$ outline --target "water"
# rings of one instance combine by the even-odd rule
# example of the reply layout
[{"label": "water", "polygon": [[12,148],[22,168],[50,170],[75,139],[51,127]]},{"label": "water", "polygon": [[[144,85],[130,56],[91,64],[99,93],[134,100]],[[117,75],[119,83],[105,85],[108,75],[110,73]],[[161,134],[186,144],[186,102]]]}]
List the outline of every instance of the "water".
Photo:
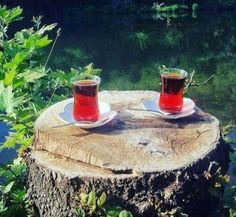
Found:
[{"label": "water", "polygon": [[[68,71],[72,67],[76,68],[87,64],[93,62],[96,67],[103,69],[101,76],[102,80],[101,85],[101,89],[115,90],[154,90],[159,91],[160,88],[159,67],[163,65],[170,67],[176,67],[181,68],[189,72],[195,71],[195,75],[194,79],[196,83],[200,83],[209,77],[214,73],[214,78],[207,83],[199,87],[190,87],[186,94],[188,97],[192,98],[199,107],[215,116],[221,121],[222,125],[228,124],[236,121],[236,114],[235,110],[236,100],[236,13],[209,13],[187,14],[183,17],[166,19],[165,17],[159,17],[154,14],[138,14],[89,15],[77,13],[76,9],[72,7],[56,9],[51,6],[49,7],[40,7],[39,10],[31,7],[25,8],[26,16],[26,20],[35,15],[41,14],[45,16],[43,20],[46,23],[58,22],[58,26],[62,28],[62,34],[54,51],[50,64],[54,68],[60,68]],[[233,130],[230,135],[235,138],[236,130]]]},{"label": "water", "polygon": [[[11,149],[6,149],[2,151],[0,151],[0,164],[5,163],[11,162],[14,158],[16,158],[17,155],[15,150]],[[5,139],[5,135],[6,137],[9,133],[9,125],[8,127],[5,123],[1,123],[0,121],[0,142],[3,142]],[[1,183],[1,179],[0,177],[0,181]]]}]

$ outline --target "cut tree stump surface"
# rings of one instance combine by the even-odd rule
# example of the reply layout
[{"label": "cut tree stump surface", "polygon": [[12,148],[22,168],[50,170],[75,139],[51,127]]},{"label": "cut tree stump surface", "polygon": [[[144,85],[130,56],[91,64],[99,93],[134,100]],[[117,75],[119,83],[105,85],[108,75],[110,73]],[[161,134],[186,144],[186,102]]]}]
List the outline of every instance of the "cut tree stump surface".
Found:
[{"label": "cut tree stump surface", "polygon": [[65,100],[54,105],[43,112],[36,122],[35,127],[35,131],[34,150],[44,150],[54,154],[78,161],[82,164],[92,165],[112,173],[125,173],[129,174],[155,172],[168,171],[172,171],[181,168],[186,167],[203,158],[215,149],[220,137],[219,121],[214,117],[202,111],[196,107],[196,113],[186,118],[175,120],[164,120],[150,112],[131,110],[133,108],[142,108],[142,101],[145,99],[150,99],[156,96],[158,92],[150,91],[103,91],[99,93],[99,100],[105,101],[111,105],[111,109],[118,112],[116,118],[107,124],[101,127],[87,130],[71,125],[67,125],[57,117],[59,113],[63,112],[63,108],[68,102],[72,102],[72,99]]}]

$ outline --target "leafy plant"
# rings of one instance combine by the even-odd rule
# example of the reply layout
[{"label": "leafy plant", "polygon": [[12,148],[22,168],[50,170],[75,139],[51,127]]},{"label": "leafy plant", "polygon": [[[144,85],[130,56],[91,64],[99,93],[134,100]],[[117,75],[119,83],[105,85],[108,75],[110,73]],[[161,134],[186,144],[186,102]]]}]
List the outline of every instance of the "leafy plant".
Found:
[{"label": "leafy plant", "polygon": [[[225,189],[223,193],[224,194],[220,194],[221,202],[222,200],[221,206],[222,206],[224,210],[221,212],[224,213],[224,216],[229,217],[235,217],[236,215],[236,185],[232,182],[230,182],[225,185]],[[236,162],[236,153],[235,151],[230,154],[231,164],[235,165],[234,166],[232,169],[232,176],[233,180],[235,178],[236,170],[235,166]],[[232,140],[231,142],[233,142]]]},{"label": "leafy plant", "polygon": [[[61,70],[52,70],[47,68],[48,63],[57,39],[60,35],[60,29],[58,29],[54,42],[50,38],[47,33],[55,28],[57,24],[41,25],[42,17],[33,17],[33,27],[17,31],[11,38],[8,34],[8,30],[11,23],[21,20],[22,10],[20,7],[9,9],[5,6],[0,6],[0,121],[7,122],[11,128],[6,140],[0,147],[0,151],[5,148],[18,148],[20,156],[24,155],[25,151],[31,144],[33,140],[33,126],[36,119],[45,108],[54,102],[64,98],[70,94],[70,79],[78,73],[90,74],[100,72],[100,69],[94,69],[92,64],[77,70],[73,69],[67,73]],[[30,207],[25,195],[26,191],[25,184],[25,164],[20,157],[12,164],[6,166],[2,165],[0,169],[0,177],[3,177],[2,184],[0,187],[0,215],[12,217],[15,216],[30,216]],[[45,58],[44,48],[49,46],[53,42],[49,55]]]},{"label": "leafy plant", "polygon": [[[37,100],[41,97],[40,94],[40,86],[38,85],[38,81],[43,79],[46,75],[48,71],[46,70],[44,65],[42,64],[43,56],[41,49],[47,46],[52,42],[48,37],[47,32],[55,28],[56,24],[46,25],[40,27],[39,20],[38,25],[28,29],[23,29],[15,33],[11,39],[7,34],[7,31],[11,23],[16,21],[21,20],[22,9],[18,8],[8,9],[4,6],[0,6],[0,32],[2,32],[0,39],[0,88],[0,120],[10,123],[11,128],[11,132],[5,143],[1,147],[0,149],[14,147],[19,143],[23,149],[27,147],[32,143],[33,123],[40,111]],[[39,97],[34,97],[38,95]]]},{"label": "leafy plant", "polygon": [[71,69],[72,72],[76,74],[87,75],[100,75],[100,74],[102,70],[100,69],[96,69],[94,68],[92,63],[90,63],[90,64],[84,67],[80,67],[77,69]]},{"label": "leafy plant", "polygon": [[19,216],[25,217],[28,216],[34,216],[34,211],[28,202],[26,198],[25,176],[26,166],[23,160],[19,158],[13,161],[13,163],[9,165],[0,165],[0,177],[3,177],[1,181],[0,188],[0,216],[10,217]]},{"label": "leafy plant", "polygon": [[120,207],[109,207],[106,203],[107,196],[105,192],[103,192],[99,197],[94,189],[89,194],[83,193],[80,194],[79,197],[76,197],[76,206],[77,206],[75,210],[77,216],[80,217],[133,217],[133,216],[130,211],[125,210],[121,210],[123,209]]},{"label": "leafy plant", "polygon": [[15,33],[12,39],[6,33],[10,23],[20,20],[22,11],[19,7],[8,10],[5,6],[0,6],[0,32],[4,32],[1,37],[0,62],[0,120],[8,122],[11,127],[11,132],[6,141],[0,149],[14,147],[19,143],[21,151],[25,149],[32,143],[33,127],[34,122],[43,109],[54,102],[64,98],[70,94],[70,79],[77,74],[96,74],[100,73],[101,69],[95,69],[92,64],[77,69],[73,69],[69,72],[65,72],[61,70],[55,70],[47,69],[47,65],[55,45],[55,42],[60,35],[60,29],[58,29],[57,34],[48,57],[44,58],[45,54],[42,49],[50,45],[53,41],[48,37],[47,33],[55,28],[57,24],[45,25],[40,24],[42,17],[33,17],[33,27],[28,29],[23,29]]},{"label": "leafy plant", "polygon": [[149,35],[143,31],[138,31],[140,32],[135,32],[133,36],[134,41],[138,44],[141,50],[144,50],[147,46],[149,39]]},{"label": "leafy plant", "polygon": [[[236,215],[236,185],[230,179],[235,178],[236,171],[235,167],[236,159],[236,152],[234,151],[230,153],[231,167],[232,170],[230,178],[228,175],[221,175],[221,172],[219,168],[214,175],[213,184],[209,189],[210,193],[219,199],[219,205],[217,206],[215,212],[217,213],[213,216],[230,217],[235,217]],[[235,141],[229,138],[229,133],[235,126],[235,125],[231,123],[222,127],[222,134],[224,139],[228,144],[229,145],[235,143]],[[212,178],[212,176],[205,172],[205,176],[208,180]],[[222,186],[224,187],[224,191],[222,191]]]}]

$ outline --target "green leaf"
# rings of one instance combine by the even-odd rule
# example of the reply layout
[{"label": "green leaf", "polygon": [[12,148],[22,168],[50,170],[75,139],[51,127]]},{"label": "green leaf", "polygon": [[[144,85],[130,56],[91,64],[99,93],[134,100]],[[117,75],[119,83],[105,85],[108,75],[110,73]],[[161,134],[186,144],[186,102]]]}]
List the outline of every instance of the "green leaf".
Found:
[{"label": "green leaf", "polygon": [[107,217],[119,217],[119,213],[122,211],[121,207],[114,207],[110,208],[111,207],[107,208],[107,212],[105,213],[107,213]]},{"label": "green leaf", "polygon": [[0,112],[0,121],[9,122],[15,122],[16,118],[15,120],[15,117],[5,114],[1,114]]},{"label": "green leaf", "polygon": [[19,142],[15,133],[10,132],[9,134],[10,135],[4,138],[6,139],[5,142],[1,145],[0,150],[1,152],[3,149],[7,149],[15,147],[19,144]]},{"label": "green leaf", "polygon": [[17,66],[25,60],[29,54],[25,52],[19,52],[21,53],[17,53],[14,58],[14,61],[13,61],[16,66],[17,64]]},{"label": "green leaf", "polygon": [[24,202],[26,194],[26,193],[25,189],[21,190],[22,189],[18,189],[12,193],[13,196],[15,201],[18,203],[20,203]]},{"label": "green leaf", "polygon": [[23,77],[26,82],[34,82],[41,78],[45,76],[46,74],[45,70],[42,68],[34,68],[33,70],[31,69],[26,70],[25,72],[20,74],[19,78],[22,78]]},{"label": "green leaf", "polygon": [[26,138],[28,137],[24,137],[20,142],[21,147],[27,148],[32,144],[33,140],[33,136],[30,137]]},{"label": "green leaf", "polygon": [[119,217],[133,217],[132,213],[128,211],[124,210],[120,212]]},{"label": "green leaf", "polygon": [[5,6],[1,6],[0,4],[0,21],[6,25],[8,25],[13,22],[19,20],[23,18],[19,16],[22,14],[22,9],[19,7],[15,7],[11,9],[7,9],[7,7]]},{"label": "green leaf", "polygon": [[56,27],[57,25],[57,23],[52,23],[54,24],[46,25],[42,26],[38,31],[37,33],[40,35],[43,35],[45,32],[50,31]]},{"label": "green leaf", "polygon": [[22,78],[18,78],[18,79],[14,81],[13,86],[14,89],[20,89],[26,85],[26,81]]},{"label": "green leaf", "polygon": [[106,200],[106,194],[104,191],[101,196],[99,198],[97,202],[97,203],[100,208],[105,204]]},{"label": "green leaf", "polygon": [[23,174],[25,173],[26,169],[26,165],[24,161],[23,162],[22,158],[19,157],[17,158],[12,162],[14,163],[9,166],[11,166],[11,170],[13,171],[15,175],[19,177]]},{"label": "green leaf", "polygon": [[76,208],[76,215],[79,217],[87,217],[85,215],[85,211],[80,208]]},{"label": "green leaf", "polygon": [[38,40],[37,39],[35,46],[36,44],[36,48],[40,48],[44,47],[48,45],[53,41],[51,40],[50,39],[49,41],[48,36],[44,36],[44,37]]},{"label": "green leaf", "polygon": [[36,29],[38,30],[40,27],[42,18],[44,17],[40,15],[41,16],[33,16],[32,21],[33,22]]},{"label": "green leaf", "polygon": [[[3,41],[3,45],[5,57],[4,58],[4,62],[2,62],[2,63],[4,67],[4,68],[8,68],[5,66],[5,62],[7,64],[11,63],[12,59],[13,60],[17,53],[21,52],[21,50],[19,46],[16,42],[13,41],[13,39],[8,41]],[[8,67],[9,71],[12,67],[12,65],[11,65]],[[6,59],[6,54],[8,58]],[[5,61],[7,60],[7,62]]]},{"label": "green leaf", "polygon": [[[24,177],[26,169],[26,164],[22,162],[22,159],[18,158],[13,161],[13,164],[6,165],[4,166],[0,166],[0,176],[4,177],[6,183],[10,183],[11,181],[16,180],[16,176],[18,180],[18,181],[22,178],[20,177]],[[19,185],[19,181],[17,184],[17,190],[20,190]],[[2,192],[4,189],[3,187]]]},{"label": "green leaf", "polygon": [[32,127],[33,129],[33,122],[27,122],[28,125],[24,124],[13,124],[13,131],[10,131],[8,136],[5,137],[6,140],[5,141],[0,147],[0,151],[7,148],[13,148],[17,146],[17,145],[21,145],[21,147],[27,147],[31,145],[33,138],[32,134],[33,132],[31,129],[30,133],[28,128],[32,129],[30,128]]},{"label": "green leaf", "polygon": [[25,52],[24,51],[16,53],[12,60],[11,61],[6,63],[5,65],[4,63],[4,68],[11,70],[16,70],[19,65],[20,64],[29,56],[29,52]]},{"label": "green leaf", "polygon": [[0,204],[0,213],[2,213],[6,211],[7,209],[8,208],[4,206],[4,203],[1,199]]},{"label": "green leaf", "polygon": [[13,186],[15,183],[15,181],[12,181],[6,185],[3,191],[4,194],[8,194],[11,190]]},{"label": "green leaf", "polygon": [[33,107],[36,109],[34,110],[39,112],[39,110],[43,109],[45,106],[45,102],[40,95],[35,95],[35,97],[33,99]]},{"label": "green leaf", "polygon": [[4,58],[3,52],[1,50],[0,52],[0,60],[1,62]]},{"label": "green leaf", "polygon": [[35,49],[35,41],[37,40],[38,36],[34,35],[30,35],[30,36],[24,43],[22,47],[26,49],[31,50]]},{"label": "green leaf", "polygon": [[100,75],[100,74],[102,70],[100,69],[96,69],[93,67],[93,63],[90,63],[90,64],[82,68],[81,66],[78,70],[74,69],[71,69],[71,72],[76,74],[79,75],[77,74],[88,75]]},{"label": "green leaf", "polygon": [[23,44],[26,39],[26,37],[29,35],[25,33],[27,33],[27,30],[21,30],[20,32],[16,32],[15,35],[15,39],[19,44]]},{"label": "green leaf", "polygon": [[24,41],[23,48],[30,50],[28,51],[30,51],[40,48],[42,48],[50,44],[52,40],[49,40],[47,35],[43,37],[42,37],[36,33],[31,35],[30,36],[25,42]]},{"label": "green leaf", "polygon": [[230,217],[236,217],[236,210],[234,209],[229,209]]},{"label": "green leaf", "polygon": [[88,198],[88,202],[87,203],[90,209],[90,214],[92,215],[96,209],[96,199],[97,199],[95,190],[93,190],[89,193]]},{"label": "green leaf", "polygon": [[84,74],[95,75],[99,75],[100,74],[102,70],[100,69],[96,69],[94,68],[92,63],[90,63],[90,64],[84,67],[84,71],[81,73]]},{"label": "green leaf", "polygon": [[87,204],[89,195],[85,193],[81,193],[80,195],[80,199],[82,203],[83,204]]},{"label": "green leaf", "polygon": [[93,190],[89,193],[88,197],[88,201],[87,204],[90,205],[96,205],[96,194],[95,190]]},{"label": "green leaf", "polygon": [[16,69],[14,66],[11,71],[5,75],[5,79],[3,81],[4,85],[8,86],[11,85],[11,84],[17,73],[16,74]]},{"label": "green leaf", "polygon": [[7,113],[8,114],[12,114],[13,112],[14,102],[14,98],[12,86],[4,87],[3,83],[4,82],[0,81],[0,111],[3,112]]},{"label": "green leaf", "polygon": [[7,73],[6,72],[5,79],[3,81],[4,85],[8,86],[9,85],[12,83],[17,74],[17,69],[20,64],[28,57],[28,54],[24,52],[19,52],[21,53],[17,53],[13,59],[12,58],[11,62],[7,62],[9,63],[4,64],[4,68],[11,70]]},{"label": "green leaf", "polygon": [[28,122],[33,119],[33,121],[35,117],[36,119],[35,114],[35,112],[33,108],[31,107],[29,107],[24,109],[22,108],[21,107],[21,111],[18,116],[20,117],[22,123],[22,121]]},{"label": "green leaf", "polygon": [[69,86],[71,83],[71,78],[72,78],[77,75],[78,75],[79,72],[77,70],[73,69],[71,69],[71,72],[67,73],[65,73],[65,72],[61,70],[56,70],[58,71],[54,72],[53,76],[56,78],[58,78],[60,82],[64,85],[65,85]]}]

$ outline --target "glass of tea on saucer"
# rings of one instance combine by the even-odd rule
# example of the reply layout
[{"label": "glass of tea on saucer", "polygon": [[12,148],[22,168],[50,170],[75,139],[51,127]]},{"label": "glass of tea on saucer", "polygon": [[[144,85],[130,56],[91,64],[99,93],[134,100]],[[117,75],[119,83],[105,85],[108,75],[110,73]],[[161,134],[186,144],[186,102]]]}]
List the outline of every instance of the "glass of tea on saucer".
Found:
[{"label": "glass of tea on saucer", "polygon": [[98,120],[100,116],[99,106],[98,101],[98,95],[99,85],[101,80],[100,77],[93,75],[80,75],[73,77],[71,80],[73,87],[74,102],[73,109],[73,116],[76,121],[89,121],[94,122]]},{"label": "glass of tea on saucer", "polygon": [[171,113],[176,113],[181,112],[181,111],[183,107],[183,102],[184,88],[185,80],[188,74],[187,72],[181,69],[175,68],[165,68],[160,71],[161,79],[161,90],[158,102],[159,108],[164,111]]}]

